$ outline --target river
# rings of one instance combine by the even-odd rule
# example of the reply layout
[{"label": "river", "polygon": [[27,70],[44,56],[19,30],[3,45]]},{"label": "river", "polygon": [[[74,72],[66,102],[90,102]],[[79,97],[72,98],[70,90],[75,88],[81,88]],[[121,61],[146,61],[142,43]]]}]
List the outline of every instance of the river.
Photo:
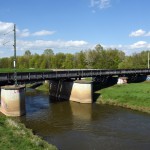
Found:
[{"label": "river", "polygon": [[34,133],[40,136],[48,142],[57,146],[61,150],[149,150],[150,146],[150,115],[148,114],[112,106],[103,105],[95,104],[82,104],[74,102],[65,101],[63,102],[51,103],[48,94],[40,92],[34,90],[30,90],[26,97],[26,109],[27,111],[25,116],[19,118],[27,127],[33,129]]}]

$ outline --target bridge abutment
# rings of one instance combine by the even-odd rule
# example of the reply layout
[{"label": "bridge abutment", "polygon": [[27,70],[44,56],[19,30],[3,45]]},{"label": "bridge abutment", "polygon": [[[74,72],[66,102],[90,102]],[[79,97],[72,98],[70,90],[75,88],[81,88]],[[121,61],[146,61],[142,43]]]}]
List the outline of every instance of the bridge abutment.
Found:
[{"label": "bridge abutment", "polygon": [[50,95],[51,97],[55,97],[57,101],[58,100],[68,100],[77,102],[82,103],[92,103],[93,101],[93,86],[92,82],[90,82],[79,80],[75,81],[71,80],[50,80]]},{"label": "bridge abutment", "polygon": [[25,86],[21,85],[20,87],[20,85],[16,87],[17,86],[10,85],[12,86],[2,86],[1,89],[1,104],[0,111],[7,116],[21,116],[25,114],[26,113],[25,108]]}]

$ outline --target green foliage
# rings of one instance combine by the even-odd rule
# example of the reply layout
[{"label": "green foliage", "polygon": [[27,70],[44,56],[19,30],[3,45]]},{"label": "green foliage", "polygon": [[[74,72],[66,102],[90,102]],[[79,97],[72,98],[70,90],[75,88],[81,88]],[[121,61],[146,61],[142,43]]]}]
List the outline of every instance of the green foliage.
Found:
[{"label": "green foliage", "polygon": [[65,67],[63,63],[65,61],[66,57],[67,56],[63,53],[57,53],[55,56],[55,68],[58,69],[65,69]]},{"label": "green foliage", "polygon": [[[45,49],[42,55],[36,54],[31,54],[30,50],[26,50],[23,56],[18,56],[17,59],[17,68],[20,69],[34,68],[39,69],[39,68],[44,69],[87,69],[85,68],[94,69],[118,69],[143,68],[147,68],[147,57],[148,51],[143,51],[140,53],[134,53],[133,55],[129,56],[125,56],[125,52],[115,49],[110,49],[112,48],[104,49],[99,43],[94,49],[90,49],[73,54],[67,53],[68,54],[62,53],[56,53],[55,55],[52,49]],[[9,57],[11,58],[0,58],[0,68],[13,68],[13,57]]]},{"label": "green foliage", "polygon": [[148,51],[143,51],[140,53],[135,53],[131,56],[126,57],[119,65],[118,68],[128,68],[126,69],[130,68],[128,69],[133,68],[137,69],[140,68],[147,68],[148,58]]},{"label": "green foliage", "polygon": [[85,52],[81,51],[81,52],[75,54],[74,57],[74,67],[78,69],[81,69],[86,68],[85,56]]},{"label": "green foliage", "polygon": [[52,49],[45,49],[43,54],[47,56],[50,55],[54,55],[54,54]]},{"label": "green foliage", "polygon": [[43,84],[36,88],[36,89],[40,91],[49,92],[49,84],[47,83],[45,83]]},{"label": "green foliage", "polygon": [[116,49],[103,49],[101,45],[97,45],[94,50],[91,50],[91,49],[85,52],[85,59],[87,67],[88,68],[93,68],[98,69],[96,68],[105,69],[118,69],[118,67],[119,63],[120,63],[124,60],[125,56],[124,52],[120,51]]},{"label": "green foliage", "polygon": [[31,54],[30,50],[26,50],[24,56],[28,56],[27,57],[31,56]]},{"label": "green foliage", "polygon": [[66,69],[70,69],[74,68],[74,62],[73,64],[74,60],[74,56],[71,54],[66,54],[65,61],[64,59],[63,65],[65,68]]}]

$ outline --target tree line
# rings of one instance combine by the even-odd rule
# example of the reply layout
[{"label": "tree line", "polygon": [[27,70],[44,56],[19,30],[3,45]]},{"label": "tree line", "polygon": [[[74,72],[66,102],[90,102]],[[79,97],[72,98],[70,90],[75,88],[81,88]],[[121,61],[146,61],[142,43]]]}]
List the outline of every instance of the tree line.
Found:
[{"label": "tree line", "polygon": [[[140,53],[135,53],[130,56],[126,56],[124,52],[120,50],[116,49],[110,49],[112,48],[104,49],[99,43],[95,48],[82,51],[79,52],[74,54],[68,53],[56,53],[55,55],[52,49],[48,49],[44,50],[43,54],[40,55],[35,53],[36,54],[31,54],[30,50],[26,50],[23,56],[17,56],[16,60],[18,69],[25,69],[29,68],[42,69],[127,69],[136,68],[134,69],[141,68],[147,68],[148,60],[148,49],[147,51],[143,51]],[[13,62],[14,58],[12,57],[6,57],[4,58],[0,58],[0,68],[13,68]]]}]

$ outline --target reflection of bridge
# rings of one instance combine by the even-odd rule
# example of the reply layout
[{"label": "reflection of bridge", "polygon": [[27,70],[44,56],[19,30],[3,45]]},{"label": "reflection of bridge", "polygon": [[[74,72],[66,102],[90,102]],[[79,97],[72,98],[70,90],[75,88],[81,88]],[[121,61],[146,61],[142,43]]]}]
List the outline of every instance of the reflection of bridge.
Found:
[{"label": "reflection of bridge", "polygon": [[[58,100],[63,99],[65,99],[82,103],[92,103],[93,101],[93,82],[89,82],[80,80],[82,78],[88,77],[92,77],[94,81],[97,81],[101,83],[103,82],[107,82],[108,80],[112,82],[112,76],[114,76],[118,77],[118,82],[119,84],[126,83],[128,79],[130,80],[134,79],[138,79],[138,77],[146,78],[147,75],[150,75],[150,69],[133,69],[109,70],[89,69],[79,69],[75,70],[62,70],[56,71],[58,70],[46,72],[19,72],[17,73],[17,77],[18,83],[24,83],[36,81],[40,81],[49,80],[49,84],[50,96],[54,97]],[[21,85],[17,85],[19,86],[5,86],[1,87],[1,107],[0,109],[4,114],[12,116],[19,116],[25,114],[25,87]],[[8,84],[6,83],[13,84],[14,82],[14,73],[0,73],[0,84]]]},{"label": "reflection of bridge", "polygon": [[[130,77],[128,76],[143,75],[150,75],[150,69],[124,69],[110,70],[92,69],[76,69],[74,70],[64,70],[56,71],[34,72],[18,72],[17,75],[17,79],[19,82],[37,81],[47,80],[56,79],[65,79],[72,78],[79,79],[85,77],[89,77],[106,76],[112,76],[116,75],[121,76],[125,76]],[[13,82],[14,80],[14,73],[0,73],[0,82]]]}]

